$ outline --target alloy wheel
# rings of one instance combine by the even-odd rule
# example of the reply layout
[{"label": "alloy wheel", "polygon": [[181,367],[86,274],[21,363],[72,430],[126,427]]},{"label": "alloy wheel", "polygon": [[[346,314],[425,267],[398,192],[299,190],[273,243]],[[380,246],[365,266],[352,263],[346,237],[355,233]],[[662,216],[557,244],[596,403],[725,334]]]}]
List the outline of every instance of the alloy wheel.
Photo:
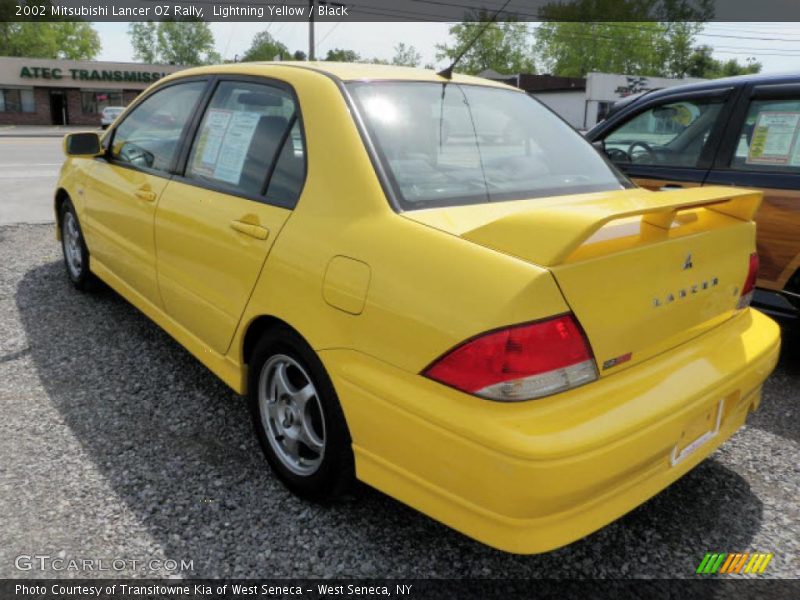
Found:
[{"label": "alloy wheel", "polygon": [[64,215],[62,227],[62,236],[64,244],[64,250],[67,268],[74,279],[80,278],[83,266],[83,261],[81,236],[76,219],[71,211],[66,211]]},{"label": "alloy wheel", "polygon": [[278,354],[271,357],[264,365],[259,377],[258,400],[260,417],[270,445],[277,457],[286,468],[297,475],[308,476],[317,471],[324,457],[326,443],[325,424],[321,405],[316,388],[307,372],[296,360],[284,354]]}]

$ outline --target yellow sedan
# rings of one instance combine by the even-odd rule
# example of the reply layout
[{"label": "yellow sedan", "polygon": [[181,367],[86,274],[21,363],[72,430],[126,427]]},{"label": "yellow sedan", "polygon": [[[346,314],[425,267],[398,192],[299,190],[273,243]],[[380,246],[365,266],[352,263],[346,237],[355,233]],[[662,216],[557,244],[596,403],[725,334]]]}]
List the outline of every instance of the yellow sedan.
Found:
[{"label": "yellow sedan", "polygon": [[665,193],[637,189],[564,122],[520,90],[476,78],[406,68],[326,63],[255,63],[188,69],[157,82],[128,107],[105,134],[75,133],[65,137],[66,159],[54,197],[68,277],[81,290],[100,278],[168,332],[233,389],[249,398],[256,433],[272,470],[294,493],[322,500],[343,493],[356,478],[491,546],[515,553],[543,552],[571,542],[625,514],[692,469],[745,423],[779,354],[779,330],[770,319],[748,308],[758,268],[752,220],[761,198],[755,191],[708,187]]}]

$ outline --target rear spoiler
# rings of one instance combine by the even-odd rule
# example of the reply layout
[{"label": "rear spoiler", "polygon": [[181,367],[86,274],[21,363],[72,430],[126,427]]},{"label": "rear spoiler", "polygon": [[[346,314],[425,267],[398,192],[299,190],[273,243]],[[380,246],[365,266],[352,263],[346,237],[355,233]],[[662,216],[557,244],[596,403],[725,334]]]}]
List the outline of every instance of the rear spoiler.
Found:
[{"label": "rear spoiler", "polygon": [[642,222],[668,231],[680,211],[703,208],[743,221],[752,221],[759,207],[763,195],[760,191],[714,186],[660,192],[654,192],[638,189],[625,194],[599,197],[588,195],[558,203],[547,203],[522,212],[505,216],[463,234],[464,238],[488,247],[496,247],[500,242],[504,251],[543,266],[553,266],[561,263],[605,225],[612,221],[640,216]]}]

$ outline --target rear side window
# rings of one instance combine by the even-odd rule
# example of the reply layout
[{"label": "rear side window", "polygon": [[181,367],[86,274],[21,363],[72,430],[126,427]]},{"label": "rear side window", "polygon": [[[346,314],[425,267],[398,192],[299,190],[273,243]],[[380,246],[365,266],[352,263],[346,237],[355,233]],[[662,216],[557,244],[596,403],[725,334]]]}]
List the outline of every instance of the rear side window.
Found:
[{"label": "rear side window", "polygon": [[756,100],[752,101],[740,132],[736,150],[730,165],[733,169],[746,170],[772,171],[800,173],[800,98],[792,99]]},{"label": "rear side window", "polygon": [[111,154],[116,161],[134,166],[162,172],[168,172],[176,153],[183,128],[194,110],[206,84],[205,80],[172,85],[154,93],[137,106],[132,111],[116,129],[113,136]]},{"label": "rear side window", "polygon": [[296,120],[289,133],[278,157],[268,185],[266,196],[269,202],[280,206],[293,207],[296,203],[303,185],[305,174],[305,150],[300,123]]},{"label": "rear side window", "polygon": [[720,113],[723,104],[721,100],[688,99],[655,106],[637,115],[605,137],[605,149],[613,162],[678,167],[696,167],[711,131]]},{"label": "rear side window", "polygon": [[258,83],[224,81],[219,84],[205,113],[194,141],[186,171],[186,177],[211,184],[233,194],[248,196],[266,196],[271,203],[289,207],[295,204],[301,188],[305,170],[305,153],[297,109],[293,96],[285,89]]}]

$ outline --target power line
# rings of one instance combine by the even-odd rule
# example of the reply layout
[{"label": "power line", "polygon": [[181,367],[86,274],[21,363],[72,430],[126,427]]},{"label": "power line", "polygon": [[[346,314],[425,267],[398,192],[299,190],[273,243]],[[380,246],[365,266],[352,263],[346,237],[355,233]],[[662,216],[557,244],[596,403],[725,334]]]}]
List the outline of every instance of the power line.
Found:
[{"label": "power line", "polygon": [[[560,31],[557,35],[562,38],[571,39],[604,40],[615,42],[636,43],[634,42],[648,43],[647,39],[618,39],[598,32]],[[770,53],[775,51],[789,53],[787,56],[794,56],[790,53],[800,52],[800,48],[777,48],[771,47],[767,48],[745,47],[720,45],[711,47],[713,51],[728,49],[740,50],[744,53],[749,52]]]},{"label": "power line", "polygon": [[[794,39],[782,37],[747,36],[718,33],[714,33],[701,31],[697,35],[727,39],[749,40],[756,41],[773,41],[793,43],[800,43],[800,39]],[[423,4],[453,7],[476,11],[479,7],[438,0],[409,0],[412,2]],[[607,27],[620,28],[648,32],[650,28],[639,26],[632,23],[608,22],[598,22]],[[518,16],[533,17],[540,20],[540,15],[518,11],[514,11],[513,8],[505,13],[509,16]],[[498,5],[486,2],[484,8],[494,8]],[[577,24],[592,24],[592,22],[574,22]],[[557,21],[543,21],[547,23],[559,22]],[[696,22],[704,25],[708,22]],[[656,20],[652,23],[658,23]]]},{"label": "power line", "polygon": [[341,25],[343,21],[338,21],[316,44],[316,48],[319,49],[325,40],[337,29],[339,25]]}]

